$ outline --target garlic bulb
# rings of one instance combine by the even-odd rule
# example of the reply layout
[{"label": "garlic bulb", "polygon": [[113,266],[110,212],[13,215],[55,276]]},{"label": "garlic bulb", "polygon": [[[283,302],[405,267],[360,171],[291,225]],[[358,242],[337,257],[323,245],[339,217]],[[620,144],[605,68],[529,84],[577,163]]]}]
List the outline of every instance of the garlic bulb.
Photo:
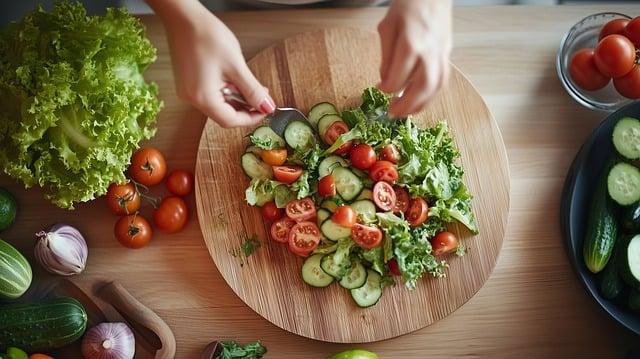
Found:
[{"label": "garlic bulb", "polygon": [[88,255],[88,250],[87,245],[82,235],[78,230],[71,226],[62,224],[56,224],[47,232],[41,231],[35,235],[39,238],[35,247],[35,256],[38,261],[45,269],[51,273],[65,276],[69,276],[81,273],[85,267]]},{"label": "garlic bulb", "polygon": [[135,339],[133,334],[129,327],[124,323],[118,322],[113,323],[101,323],[87,330],[82,341],[81,347],[82,353],[85,359],[133,359],[135,352]]}]

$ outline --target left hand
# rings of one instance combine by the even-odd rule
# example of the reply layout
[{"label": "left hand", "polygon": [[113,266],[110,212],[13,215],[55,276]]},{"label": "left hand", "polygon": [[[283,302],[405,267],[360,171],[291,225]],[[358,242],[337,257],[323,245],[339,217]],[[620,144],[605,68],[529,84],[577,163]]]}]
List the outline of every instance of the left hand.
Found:
[{"label": "left hand", "polygon": [[394,117],[405,116],[419,111],[429,102],[448,79],[450,68],[449,59],[452,45],[451,40],[451,0],[393,0],[387,14],[378,26],[382,50],[382,59],[380,73],[381,77],[380,90],[390,93],[396,93],[404,89],[402,96],[393,100],[389,112]]}]

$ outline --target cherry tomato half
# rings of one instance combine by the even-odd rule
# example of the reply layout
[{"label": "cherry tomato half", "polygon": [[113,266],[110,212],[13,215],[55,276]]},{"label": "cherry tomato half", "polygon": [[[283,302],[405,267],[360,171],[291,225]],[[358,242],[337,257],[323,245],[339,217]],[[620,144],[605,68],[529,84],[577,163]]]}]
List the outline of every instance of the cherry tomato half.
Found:
[{"label": "cherry tomato half", "polygon": [[109,186],[106,196],[107,205],[113,213],[120,216],[125,215],[132,214],[139,210],[141,206],[141,201],[140,196],[133,183],[129,183],[120,185],[114,183]]},{"label": "cherry tomato half", "polygon": [[599,34],[598,40],[602,40],[605,37],[613,34],[624,35],[625,31],[625,28],[629,22],[629,20],[620,18],[621,19],[614,19],[606,23],[602,28]]},{"label": "cherry tomato half", "polygon": [[382,160],[374,163],[369,169],[369,175],[372,180],[376,182],[379,181],[384,181],[392,184],[396,182],[398,178],[398,174],[397,170],[395,166],[392,162]]},{"label": "cherry tomato half", "polygon": [[184,228],[188,220],[188,207],[184,200],[179,197],[171,196],[163,199],[158,209],[153,212],[153,220],[155,225],[164,232],[169,233],[174,233],[179,231]]},{"label": "cherry tomato half", "polygon": [[582,49],[575,53],[572,58],[570,63],[569,70],[571,78],[576,85],[584,90],[593,91],[603,88],[609,83],[610,77],[603,75],[597,67],[595,62],[594,49]]},{"label": "cherry tomato half", "polygon": [[635,66],[629,73],[621,77],[613,79],[613,82],[616,89],[622,96],[632,99],[640,99],[640,66]]},{"label": "cherry tomato half", "polygon": [[379,208],[384,211],[390,211],[394,209],[396,205],[396,195],[394,190],[391,185],[386,182],[380,181],[374,185],[373,190],[373,199],[376,205]]},{"label": "cherry tomato half", "polygon": [[302,174],[303,170],[298,166],[272,166],[273,173],[276,180],[286,184],[290,184],[296,181]]},{"label": "cherry tomato half", "polygon": [[371,167],[376,161],[376,156],[375,152],[371,146],[367,144],[358,144],[351,150],[350,155],[350,159],[353,166],[358,169],[365,170]]},{"label": "cherry tomato half", "polygon": [[287,216],[297,222],[308,221],[314,219],[316,216],[316,210],[315,205],[312,199],[308,198],[304,198],[289,202],[286,207],[285,211]]},{"label": "cherry tomato half", "polygon": [[595,63],[600,72],[606,76],[614,77],[620,77],[625,75],[634,68],[635,54],[635,48],[632,42],[624,36],[614,34],[606,37],[599,42],[594,52]]},{"label": "cherry tomato half", "polygon": [[397,263],[396,259],[390,259],[387,263],[388,268],[391,274],[396,276],[400,276],[401,274],[398,263]]},{"label": "cherry tomato half", "polygon": [[441,232],[431,239],[430,241],[432,248],[432,253],[437,256],[455,251],[458,245],[457,239],[453,233],[444,231],[446,232]]},{"label": "cherry tomato half", "polygon": [[626,26],[624,35],[637,47],[640,48],[640,16],[633,18]]},{"label": "cherry tomato half", "polygon": [[394,190],[396,197],[396,203],[393,212],[397,214],[401,213],[405,213],[409,208],[410,198],[409,194],[405,188],[396,186]]},{"label": "cherry tomato half", "polygon": [[317,225],[312,222],[304,221],[306,222],[300,222],[293,226],[290,231],[288,237],[288,242],[290,251],[295,254],[302,257],[306,257],[317,248],[320,241],[320,231]]},{"label": "cherry tomato half", "polygon": [[427,220],[429,208],[427,202],[422,198],[418,197],[411,200],[409,208],[406,214],[406,219],[412,227],[416,227],[421,225]]},{"label": "cherry tomato half", "polygon": [[272,224],[270,229],[271,237],[274,240],[281,243],[288,243],[288,236],[291,229],[296,223],[295,221],[287,217],[285,217],[276,221]]},{"label": "cherry tomato half", "polygon": [[396,146],[392,144],[388,144],[383,147],[383,148],[380,154],[380,160],[383,160],[391,162],[395,164],[397,164],[398,161],[400,157],[399,152]]},{"label": "cherry tomato half", "polygon": [[382,231],[378,228],[373,226],[368,226],[356,223],[351,229],[351,237],[353,241],[361,247],[366,249],[370,249],[380,245],[383,237]]},{"label": "cherry tomato half", "polygon": [[138,150],[134,153],[131,160],[131,164],[129,168],[129,173],[132,179],[137,182],[146,186],[151,186],[161,183],[167,173],[166,161],[163,155],[158,149],[151,147],[146,147]]},{"label": "cherry tomato half", "polygon": [[350,228],[357,223],[357,215],[354,209],[346,204],[341,206],[337,207],[331,218],[332,218],[332,221],[340,226]]},{"label": "cherry tomato half", "polygon": [[287,151],[284,147],[279,149],[265,150],[260,151],[260,155],[261,159],[267,164],[273,166],[279,166],[285,163],[287,158]]},{"label": "cherry tomato half", "polygon": [[331,196],[335,196],[336,194],[336,190],[335,183],[334,179],[332,175],[326,175],[319,180],[318,185],[318,195],[326,197]]},{"label": "cherry tomato half", "polygon": [[194,183],[194,179],[193,175],[189,172],[184,170],[175,170],[170,172],[166,180],[166,186],[169,192],[177,196],[186,196],[193,191]]},{"label": "cherry tomato half", "polygon": [[141,248],[148,244],[151,239],[153,233],[150,224],[145,218],[138,214],[132,214],[126,216],[120,217],[116,223],[114,229],[114,234],[117,240],[125,247],[135,249]]},{"label": "cherry tomato half", "polygon": [[268,221],[275,221],[280,219],[283,215],[284,210],[280,208],[277,207],[273,201],[264,204],[261,208],[261,212],[264,219]]}]

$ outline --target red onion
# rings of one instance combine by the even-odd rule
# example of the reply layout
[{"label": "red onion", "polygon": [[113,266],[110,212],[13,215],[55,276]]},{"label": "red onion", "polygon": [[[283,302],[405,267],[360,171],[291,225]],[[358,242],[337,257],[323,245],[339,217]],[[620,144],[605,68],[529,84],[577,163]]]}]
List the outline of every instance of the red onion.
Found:
[{"label": "red onion", "polygon": [[82,353],[85,359],[130,359],[134,358],[135,350],[135,339],[133,333],[125,323],[117,322],[115,323],[101,323],[87,330],[81,344]]},{"label": "red onion", "polygon": [[88,254],[88,250],[87,245],[82,235],[78,230],[71,226],[62,224],[56,224],[47,232],[41,231],[35,235],[39,238],[35,248],[35,256],[39,263],[48,271],[54,274],[68,276],[81,273],[85,267]]}]

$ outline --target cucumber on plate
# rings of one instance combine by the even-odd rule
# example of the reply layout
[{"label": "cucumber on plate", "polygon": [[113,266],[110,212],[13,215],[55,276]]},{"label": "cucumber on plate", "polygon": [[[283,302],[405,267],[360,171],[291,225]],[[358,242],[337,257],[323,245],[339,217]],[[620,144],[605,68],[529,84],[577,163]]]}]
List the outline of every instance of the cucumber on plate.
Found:
[{"label": "cucumber on plate", "polygon": [[321,138],[324,138],[324,136],[328,128],[334,123],[340,121],[342,121],[342,118],[336,114],[325,114],[325,115],[321,117],[318,121],[318,132]]},{"label": "cucumber on plate", "polygon": [[625,242],[626,247],[623,247],[621,253],[621,270],[623,278],[627,284],[640,291],[640,235],[634,235],[626,244]]},{"label": "cucumber on plate", "polygon": [[281,148],[285,147],[285,142],[283,138],[273,131],[270,127],[266,126],[258,126],[251,135],[251,139],[254,144],[271,144],[270,148]]},{"label": "cucumber on plate", "polygon": [[321,225],[323,222],[331,217],[332,214],[333,213],[328,210],[324,208],[320,208],[317,212],[317,221],[318,227],[321,227]]},{"label": "cucumber on plate", "polygon": [[307,149],[313,146],[316,142],[315,134],[314,130],[310,127],[308,123],[301,121],[293,121],[287,125],[284,131],[284,135],[286,143],[293,149]]},{"label": "cucumber on plate", "polygon": [[311,124],[316,127],[321,117],[328,114],[338,114],[336,107],[332,104],[328,102],[322,102],[313,106],[310,110],[308,114],[308,119]]},{"label": "cucumber on plate", "polygon": [[337,263],[334,259],[335,252],[330,254],[325,255],[321,260],[321,268],[328,274],[337,280],[340,280],[345,274],[351,265],[350,261],[346,257],[341,263]]},{"label": "cucumber on plate", "polygon": [[321,231],[324,236],[331,240],[336,241],[340,239],[350,237],[351,235],[351,229],[347,227],[340,226],[334,222],[329,218],[323,222],[320,228]]},{"label": "cucumber on plate", "polygon": [[640,200],[640,170],[634,166],[627,163],[621,162],[613,166],[609,173],[607,181],[609,195],[614,201],[623,206],[628,206]]},{"label": "cucumber on plate", "polygon": [[594,274],[600,272],[606,266],[613,251],[614,246],[618,233],[618,224],[611,207],[610,201],[607,195],[607,175],[602,175],[598,183],[597,187],[592,196],[587,223],[587,228],[583,244],[583,257],[586,267]]},{"label": "cucumber on plate", "polygon": [[371,222],[375,221],[376,217],[376,206],[372,201],[368,200],[358,200],[351,204],[352,209],[357,213],[358,217],[362,218],[366,222]]},{"label": "cucumber on plate", "polygon": [[360,261],[355,260],[351,263],[351,267],[346,271],[342,277],[339,282],[340,286],[347,289],[354,289],[362,287],[365,283],[367,278],[367,271]]},{"label": "cucumber on plate", "polygon": [[633,160],[640,159],[640,121],[634,118],[626,117],[619,120],[615,125],[612,136],[612,141],[618,153],[619,153],[626,158]]},{"label": "cucumber on plate", "polygon": [[303,281],[311,286],[316,287],[325,287],[329,285],[333,282],[334,278],[326,273],[321,267],[321,261],[324,255],[320,254],[315,254],[306,259],[303,265],[301,270],[302,276]]},{"label": "cucumber on plate", "polygon": [[273,177],[272,167],[266,164],[253,153],[249,152],[243,154],[241,158],[241,165],[246,175],[253,179],[269,179]]},{"label": "cucumber on plate", "polygon": [[320,178],[324,177],[332,173],[335,168],[342,167],[348,167],[348,162],[343,158],[335,155],[331,155],[321,161],[318,167],[319,177]]},{"label": "cucumber on plate", "polygon": [[380,274],[368,268],[366,280],[364,285],[358,288],[350,290],[352,297],[358,306],[364,308],[369,307],[374,305],[378,302],[381,297],[383,292]]},{"label": "cucumber on plate", "polygon": [[337,193],[346,201],[350,201],[356,198],[362,191],[364,187],[362,182],[359,177],[355,175],[352,171],[346,168],[342,167],[337,167],[332,173]]}]

